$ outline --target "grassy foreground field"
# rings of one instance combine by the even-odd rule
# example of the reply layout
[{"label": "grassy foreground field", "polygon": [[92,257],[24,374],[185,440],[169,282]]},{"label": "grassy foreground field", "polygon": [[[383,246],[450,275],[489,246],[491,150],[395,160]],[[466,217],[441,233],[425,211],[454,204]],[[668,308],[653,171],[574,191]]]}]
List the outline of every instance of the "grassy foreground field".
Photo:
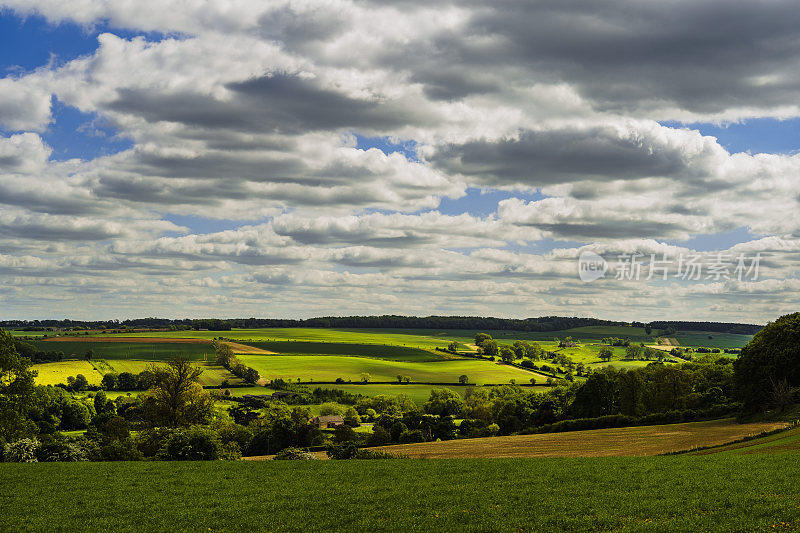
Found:
[{"label": "grassy foreground field", "polygon": [[800,528],[800,488],[795,479],[797,455],[791,454],[737,456],[561,459],[475,459],[423,461],[396,460],[358,461],[164,463],[160,462],[0,464],[0,486],[14,489],[0,491],[0,530],[5,531],[370,531],[656,531],[711,532],[785,530]]}]

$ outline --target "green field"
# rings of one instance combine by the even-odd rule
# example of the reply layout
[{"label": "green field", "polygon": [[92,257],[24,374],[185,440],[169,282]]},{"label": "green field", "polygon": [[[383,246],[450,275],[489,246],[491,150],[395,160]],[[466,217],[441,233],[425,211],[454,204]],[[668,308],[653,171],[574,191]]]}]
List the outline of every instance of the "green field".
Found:
[{"label": "green field", "polygon": [[[154,362],[134,360],[100,360],[92,363],[102,374],[110,372],[117,373],[128,372],[137,374],[148,368]],[[227,380],[232,384],[242,383],[242,380],[234,375],[226,369],[220,366],[209,363],[199,362],[198,365],[204,370],[199,379],[201,385],[206,386],[218,386],[223,380]]]},{"label": "green field", "polygon": [[5,330],[10,334],[15,337],[41,337],[48,332],[36,331],[32,331],[10,330]]},{"label": "green field", "polygon": [[303,381],[334,381],[338,378],[351,381],[360,381],[362,373],[369,373],[372,381],[396,381],[398,374],[410,377],[412,381],[425,382],[457,383],[460,375],[466,374],[472,383],[480,384],[489,383],[508,383],[511,378],[526,384],[532,376],[543,382],[547,377],[512,367],[479,360],[468,359],[436,362],[409,362],[372,359],[361,357],[327,356],[241,355],[237,356],[242,363],[258,370],[262,377],[269,379],[280,378],[293,381],[299,378]]},{"label": "green field", "polygon": [[[652,336],[646,335],[644,328],[625,326],[586,326],[566,330],[543,332],[526,332],[503,330],[446,330],[424,329],[339,329],[317,328],[282,328],[236,329],[229,331],[183,331],[126,333],[125,336],[172,338],[194,338],[211,339],[220,336],[236,340],[275,341],[298,341],[331,342],[362,344],[387,344],[428,349],[446,346],[452,339],[464,344],[472,343],[477,332],[489,333],[501,342],[511,342],[515,340],[548,341],[569,336],[584,342],[598,342],[605,337],[629,338],[633,342],[654,343],[660,331],[654,331]],[[674,335],[683,346],[730,347],[740,347],[747,343],[753,336],[722,333],[710,333],[686,331]],[[708,340],[708,334],[714,338]]]},{"label": "green field", "polygon": [[66,384],[67,377],[82,374],[86,377],[89,383],[93,385],[99,385],[103,375],[97,371],[92,364],[86,361],[60,361],[62,362],[45,363],[32,365],[32,369],[38,372],[35,382],[40,385],[47,385]]},{"label": "green field", "polygon": [[448,358],[449,354],[408,347],[385,344],[363,344],[332,342],[290,341],[256,341],[241,343],[281,354],[294,355],[339,355],[356,356],[399,361],[415,361],[419,362],[432,361],[440,361]]},{"label": "green field", "polygon": [[204,356],[209,360],[214,358],[214,350],[210,344],[190,343],[177,343],[109,342],[38,340],[29,342],[34,345],[40,350],[50,352],[62,352],[68,357],[83,357],[88,350],[92,350],[95,358],[108,359],[127,359],[150,360],[156,361],[169,359],[177,355],[182,355],[193,360],[203,360]]},{"label": "green field", "polygon": [[266,462],[185,462],[0,464],[0,485],[14,490],[0,491],[0,530],[7,531],[297,531],[558,531],[656,531],[713,532],[787,530],[800,527],[800,488],[794,476],[798,455],[785,454],[736,456],[563,459],[502,459]]},{"label": "green field", "polygon": [[[220,336],[234,340],[273,341],[288,341],[338,342],[360,344],[388,344],[429,349],[437,347],[446,347],[450,340],[449,336],[439,335],[437,330],[349,329],[305,328],[263,328],[259,329],[236,329],[229,331],[200,331],[148,332],[125,334],[131,336],[169,338],[191,338],[212,339]],[[463,335],[464,331],[458,330]]]},{"label": "green field", "polygon": [[697,347],[722,348],[739,348],[744,346],[752,339],[753,335],[744,335],[710,332],[677,332],[674,336],[682,346]]}]

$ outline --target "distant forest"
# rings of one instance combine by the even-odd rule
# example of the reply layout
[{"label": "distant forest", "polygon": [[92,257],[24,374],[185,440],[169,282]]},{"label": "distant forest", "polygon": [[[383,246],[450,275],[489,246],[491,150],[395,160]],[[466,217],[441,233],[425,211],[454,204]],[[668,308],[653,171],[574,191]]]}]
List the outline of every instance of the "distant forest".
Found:
[{"label": "distant forest", "polygon": [[304,319],[277,319],[255,318],[229,319],[174,319],[151,318],[105,321],[42,320],[14,320],[0,321],[0,327],[7,329],[16,329],[32,331],[51,329],[97,329],[101,330],[118,329],[185,329],[225,331],[235,328],[298,327],[319,328],[452,329],[481,330],[506,330],[540,332],[556,331],[585,326],[621,326],[630,325],[642,327],[648,325],[654,330],[691,330],[723,333],[754,334],[764,327],[758,325],[734,323],[675,321],[636,322],[630,323],[589,318],[552,316],[521,319],[508,319],[488,317],[456,316],[436,316],[420,317],[383,315],[377,316],[324,317]]}]

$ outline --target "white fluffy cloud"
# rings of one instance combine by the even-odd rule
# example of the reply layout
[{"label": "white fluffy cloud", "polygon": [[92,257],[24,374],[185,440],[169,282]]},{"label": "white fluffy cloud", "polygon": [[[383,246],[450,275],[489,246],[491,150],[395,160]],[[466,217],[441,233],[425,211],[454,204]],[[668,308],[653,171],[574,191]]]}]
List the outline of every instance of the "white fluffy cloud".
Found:
[{"label": "white fluffy cloud", "polygon": [[[583,1],[458,3],[289,0],[280,2],[75,2],[6,0],[1,3],[22,16],[40,14],[50,21],[163,33],[164,39],[127,38],[101,32],[94,54],[0,79],[0,126],[11,133],[0,138],[0,291],[14,298],[7,312],[15,316],[95,316],[238,314],[293,316],[377,312],[523,315],[562,314],[637,319],[689,317],[762,322],[800,301],[798,253],[800,155],[728,153],[714,138],[656,121],[738,120],[753,117],[799,117],[799,18],[792,2],[682,2],[644,4],[620,0],[601,6]],[[693,236],[731,232],[741,227],[758,237],[725,250],[730,253],[763,253],[766,279],[757,284],[713,283],[671,286],[601,282],[588,286],[577,281],[575,261],[584,244],[608,254],[691,251]],[[50,123],[52,98],[110,123],[134,147],[110,156],[56,163],[42,137]],[[447,214],[441,199],[462,200],[469,189],[504,190],[508,196],[483,214]],[[360,149],[356,136],[414,142],[413,153]],[[169,221],[177,217],[212,221],[207,235]],[[216,221],[240,221],[236,230],[214,231]],[[70,307],[74,294],[85,294],[86,308]],[[713,24],[724,11],[727,25]]]}]

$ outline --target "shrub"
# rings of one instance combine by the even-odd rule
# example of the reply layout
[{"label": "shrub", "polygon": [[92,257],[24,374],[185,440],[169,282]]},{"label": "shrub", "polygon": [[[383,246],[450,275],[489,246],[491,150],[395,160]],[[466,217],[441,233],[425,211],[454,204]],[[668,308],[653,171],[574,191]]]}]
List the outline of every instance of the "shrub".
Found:
[{"label": "shrub", "polygon": [[3,459],[7,462],[29,463],[38,462],[36,454],[41,445],[39,441],[35,439],[25,438],[5,445]]},{"label": "shrub", "polygon": [[424,434],[421,430],[417,429],[418,430],[411,430],[403,432],[399,437],[398,441],[401,443],[413,443],[424,442],[425,440]]},{"label": "shrub", "polygon": [[174,431],[168,439],[164,448],[159,453],[159,458],[166,460],[214,460],[219,459],[222,451],[222,446],[217,434],[207,428],[193,427]]},{"label": "shrub", "polygon": [[274,460],[314,460],[315,456],[299,448],[293,447],[289,447],[282,450],[275,455]]},{"label": "shrub", "polygon": [[37,452],[38,460],[44,462],[77,462],[89,460],[89,454],[85,446],[75,443],[53,440],[42,445]]},{"label": "shrub", "polygon": [[338,460],[349,459],[389,459],[402,458],[405,456],[397,455],[373,450],[359,449],[354,443],[345,443],[347,444],[327,446],[326,453],[330,459]]},{"label": "shrub", "polygon": [[89,410],[83,403],[76,401],[69,401],[62,407],[61,428],[65,430],[72,430],[85,429],[90,420],[90,415]]},{"label": "shrub", "polygon": [[105,445],[100,448],[100,456],[102,461],[137,461],[142,459],[142,455],[131,438],[125,440],[114,440]]}]

